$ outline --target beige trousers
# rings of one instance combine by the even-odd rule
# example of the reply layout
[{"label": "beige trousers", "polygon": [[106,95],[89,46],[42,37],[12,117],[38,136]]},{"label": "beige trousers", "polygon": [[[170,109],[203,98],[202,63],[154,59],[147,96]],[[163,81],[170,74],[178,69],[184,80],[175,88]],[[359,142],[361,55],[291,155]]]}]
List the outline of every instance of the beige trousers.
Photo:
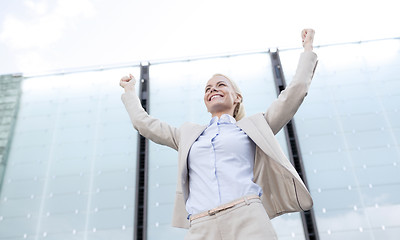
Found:
[{"label": "beige trousers", "polygon": [[200,218],[191,221],[189,230],[185,238],[185,240],[245,240],[267,240],[278,239],[269,218],[262,204],[260,199],[245,199],[245,202],[236,205],[232,208],[222,211],[213,215]]}]

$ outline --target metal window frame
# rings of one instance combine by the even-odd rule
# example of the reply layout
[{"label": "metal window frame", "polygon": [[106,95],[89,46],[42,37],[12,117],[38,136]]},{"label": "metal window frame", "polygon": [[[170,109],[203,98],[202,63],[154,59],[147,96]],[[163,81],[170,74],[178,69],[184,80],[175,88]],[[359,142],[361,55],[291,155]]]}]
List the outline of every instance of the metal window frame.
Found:
[{"label": "metal window frame", "polygon": [[[301,152],[300,149],[297,133],[294,119],[291,119],[284,128],[286,142],[288,147],[289,157],[290,160],[308,189],[308,185]],[[286,88],[286,83],[280,59],[279,52],[279,48],[274,51],[269,51],[270,58],[277,95]],[[319,236],[314,213],[313,209],[309,209],[311,210],[301,212],[301,216],[305,237],[308,240],[319,240]]]},{"label": "metal window frame", "polygon": [[[147,211],[148,189],[148,152],[149,140],[139,134],[138,133],[137,156],[136,181],[135,210],[136,210],[134,216],[135,219],[134,224],[134,240],[147,240]],[[149,113],[149,71],[150,63],[141,63],[140,68],[139,96],[142,106],[145,110],[145,111]]]}]

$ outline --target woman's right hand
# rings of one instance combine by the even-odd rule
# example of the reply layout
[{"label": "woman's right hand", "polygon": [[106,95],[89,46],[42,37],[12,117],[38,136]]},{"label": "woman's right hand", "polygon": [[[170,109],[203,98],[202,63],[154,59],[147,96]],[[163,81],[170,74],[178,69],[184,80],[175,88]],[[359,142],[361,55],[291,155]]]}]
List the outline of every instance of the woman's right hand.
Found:
[{"label": "woman's right hand", "polygon": [[121,78],[120,83],[120,85],[123,89],[124,87],[125,92],[134,91],[135,91],[135,86],[136,80],[132,74],[129,74],[129,76],[125,76]]},{"label": "woman's right hand", "polygon": [[313,49],[313,44],[315,32],[314,29],[303,29],[301,33],[302,41],[303,46],[305,51],[312,51]]}]

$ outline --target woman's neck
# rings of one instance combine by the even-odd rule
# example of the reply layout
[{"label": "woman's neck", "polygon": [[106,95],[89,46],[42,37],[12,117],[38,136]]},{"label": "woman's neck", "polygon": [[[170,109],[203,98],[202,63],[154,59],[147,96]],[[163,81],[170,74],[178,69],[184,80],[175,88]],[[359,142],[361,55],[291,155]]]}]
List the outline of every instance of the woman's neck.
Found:
[{"label": "woman's neck", "polygon": [[220,119],[222,115],[227,114],[233,117],[233,114],[230,112],[217,112],[219,113],[214,113],[213,112],[212,117],[218,117],[218,119]]}]

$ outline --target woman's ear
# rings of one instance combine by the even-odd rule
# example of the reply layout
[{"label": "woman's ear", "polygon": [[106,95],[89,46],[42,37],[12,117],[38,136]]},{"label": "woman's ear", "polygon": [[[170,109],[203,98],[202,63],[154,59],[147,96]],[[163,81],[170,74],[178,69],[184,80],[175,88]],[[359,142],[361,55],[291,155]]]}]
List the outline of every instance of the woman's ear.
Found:
[{"label": "woman's ear", "polygon": [[241,103],[242,101],[242,96],[240,94],[236,94],[236,98],[234,102],[235,103]]}]

